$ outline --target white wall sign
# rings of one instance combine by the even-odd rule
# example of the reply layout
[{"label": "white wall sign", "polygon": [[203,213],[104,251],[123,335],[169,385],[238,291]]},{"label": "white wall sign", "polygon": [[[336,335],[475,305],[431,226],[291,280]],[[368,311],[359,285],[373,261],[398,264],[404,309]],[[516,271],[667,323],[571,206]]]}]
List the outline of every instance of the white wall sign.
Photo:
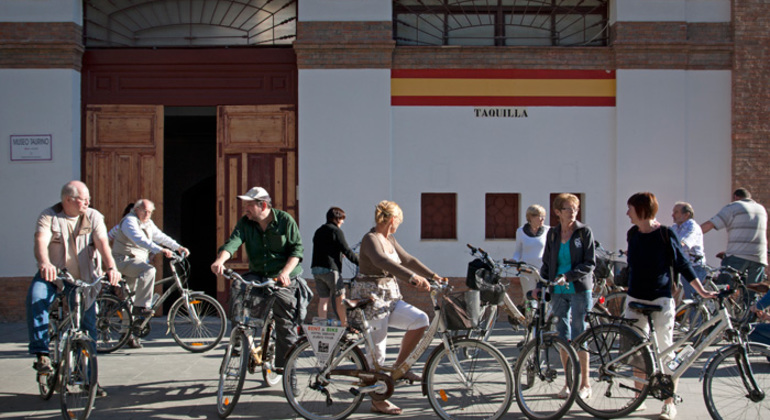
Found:
[{"label": "white wall sign", "polygon": [[11,161],[52,161],[52,135],[10,135]]}]

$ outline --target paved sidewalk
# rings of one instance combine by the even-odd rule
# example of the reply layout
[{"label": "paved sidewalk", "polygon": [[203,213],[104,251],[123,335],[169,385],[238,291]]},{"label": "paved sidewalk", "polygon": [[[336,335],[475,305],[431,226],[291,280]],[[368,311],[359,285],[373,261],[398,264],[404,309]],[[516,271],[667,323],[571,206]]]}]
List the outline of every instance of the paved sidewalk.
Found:
[{"label": "paved sidewalk", "polygon": [[[157,319],[152,322],[153,329],[143,349],[123,348],[112,354],[99,355],[99,381],[110,394],[105,398],[97,398],[90,420],[149,419],[218,419],[215,405],[219,365],[223,354],[224,344],[206,353],[192,354],[177,346],[170,336],[165,336],[165,319]],[[0,419],[61,419],[58,393],[47,402],[40,399],[32,365],[33,359],[27,352],[27,334],[25,324],[19,323],[0,324]],[[284,398],[281,387],[263,388],[261,374],[248,376],[243,395],[230,418],[293,419],[297,417]],[[702,385],[698,377],[705,355],[680,383],[680,390],[685,402],[678,407],[679,419],[709,419],[703,400]],[[415,385],[398,389],[391,401],[405,410],[399,419],[422,419],[436,416],[427,400],[420,393],[419,387]],[[522,337],[503,324],[499,324],[492,342],[513,362],[515,355],[515,345]],[[629,419],[657,419],[662,402],[647,399],[648,410]],[[365,400],[352,419],[388,417],[369,413],[370,403]],[[389,342],[389,360],[394,359],[402,333],[393,330]],[[592,419],[575,405],[564,419]],[[523,418],[514,401],[506,419]],[[416,367],[417,373],[421,372],[427,353]]]}]

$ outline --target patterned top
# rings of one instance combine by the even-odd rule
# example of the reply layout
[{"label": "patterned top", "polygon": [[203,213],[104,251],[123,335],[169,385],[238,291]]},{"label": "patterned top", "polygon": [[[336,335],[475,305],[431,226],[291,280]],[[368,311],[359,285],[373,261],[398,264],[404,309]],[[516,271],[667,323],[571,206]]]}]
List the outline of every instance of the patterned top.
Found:
[{"label": "patterned top", "polygon": [[[392,235],[387,238],[395,250],[399,263],[387,254],[377,233],[373,229],[362,238],[359,258],[360,268],[360,275],[356,278],[351,290],[351,299],[373,298],[374,303],[366,308],[365,315],[368,320],[379,319],[383,318],[393,311],[398,300],[403,299],[397,279],[404,281],[410,287],[414,287],[407,282],[414,273],[430,279],[436,275],[417,259],[406,252],[398,243]],[[357,315],[353,315],[350,321],[360,324],[362,320]]]}]

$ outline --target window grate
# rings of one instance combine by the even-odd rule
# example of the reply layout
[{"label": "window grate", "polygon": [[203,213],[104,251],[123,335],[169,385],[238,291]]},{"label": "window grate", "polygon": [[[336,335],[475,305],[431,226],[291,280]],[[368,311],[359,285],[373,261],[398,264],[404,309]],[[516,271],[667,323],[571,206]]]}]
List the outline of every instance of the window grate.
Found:
[{"label": "window grate", "polygon": [[608,0],[394,0],[393,7],[394,38],[397,44],[403,46],[433,46],[456,45],[481,46],[607,46],[609,37]]},{"label": "window grate", "polygon": [[84,43],[88,48],[101,47],[178,47],[290,45],[296,37],[296,27],[297,13],[296,0],[84,0]]}]

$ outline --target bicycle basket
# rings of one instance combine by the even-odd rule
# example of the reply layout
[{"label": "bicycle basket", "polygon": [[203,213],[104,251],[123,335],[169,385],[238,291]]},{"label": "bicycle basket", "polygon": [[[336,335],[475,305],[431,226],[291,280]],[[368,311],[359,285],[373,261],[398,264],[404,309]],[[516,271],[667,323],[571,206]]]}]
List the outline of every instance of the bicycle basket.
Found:
[{"label": "bicycle basket", "polygon": [[442,316],[447,330],[465,330],[474,329],[478,327],[480,315],[480,304],[479,291],[473,290],[469,290],[465,292],[455,293],[442,296]]},{"label": "bicycle basket", "polygon": [[502,303],[506,290],[506,285],[502,284],[500,276],[494,272],[494,269],[481,259],[475,259],[468,264],[468,271],[466,279],[466,285],[472,290],[476,290],[480,291],[480,302],[487,304],[498,305]]},{"label": "bicycle basket", "polygon": [[[265,294],[263,289],[256,288],[252,288],[248,296],[246,296],[245,287],[240,287],[237,285],[232,285],[230,293],[229,305],[230,313],[230,318],[233,323],[243,323],[249,327],[258,328],[262,326],[264,317],[268,309],[268,298]],[[244,322],[246,315],[248,318],[248,322]],[[244,305],[247,311],[244,314]]]},{"label": "bicycle basket", "polygon": [[614,275],[613,282],[616,286],[623,287],[628,287],[628,268],[627,263],[620,261],[613,262],[614,266]]}]

